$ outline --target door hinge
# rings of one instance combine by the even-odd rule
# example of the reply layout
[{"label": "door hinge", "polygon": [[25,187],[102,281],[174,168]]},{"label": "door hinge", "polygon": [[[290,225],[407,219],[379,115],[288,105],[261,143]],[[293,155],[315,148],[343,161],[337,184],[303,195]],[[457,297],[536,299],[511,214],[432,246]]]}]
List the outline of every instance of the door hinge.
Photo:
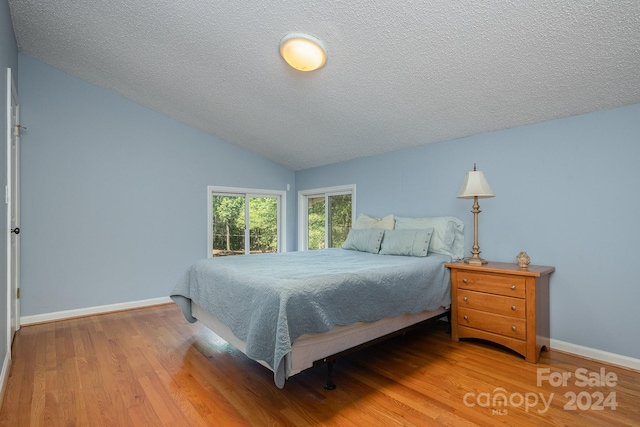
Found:
[{"label": "door hinge", "polygon": [[20,288],[17,288],[16,291],[16,298],[19,299],[20,299]]},{"label": "door hinge", "polygon": [[16,137],[20,137],[20,130],[21,128],[25,130],[27,129],[26,127],[18,124],[16,124],[14,128],[14,136]]}]

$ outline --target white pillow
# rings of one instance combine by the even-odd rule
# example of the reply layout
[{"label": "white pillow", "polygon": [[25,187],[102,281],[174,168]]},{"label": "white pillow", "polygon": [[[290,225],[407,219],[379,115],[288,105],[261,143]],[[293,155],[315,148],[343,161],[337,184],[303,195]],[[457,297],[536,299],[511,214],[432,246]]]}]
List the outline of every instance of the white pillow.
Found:
[{"label": "white pillow", "polygon": [[374,254],[378,254],[383,236],[385,231],[381,229],[351,229],[349,232],[346,240],[342,246],[343,249],[374,253]]},{"label": "white pillow", "polygon": [[374,218],[362,213],[361,213],[356,220],[354,224],[353,229],[377,229],[394,230],[395,220],[393,213],[381,218]]},{"label": "white pillow", "polygon": [[432,235],[433,229],[420,229],[385,230],[379,254],[386,255],[395,255],[414,256],[427,257],[429,245]]},{"label": "white pillow", "polygon": [[424,229],[433,228],[433,233],[430,241],[429,248],[430,252],[438,253],[448,255],[455,259],[462,259],[464,256],[464,237],[463,232],[464,228],[464,224],[460,219],[450,216],[442,216],[440,217],[408,218],[396,217],[395,229]]}]

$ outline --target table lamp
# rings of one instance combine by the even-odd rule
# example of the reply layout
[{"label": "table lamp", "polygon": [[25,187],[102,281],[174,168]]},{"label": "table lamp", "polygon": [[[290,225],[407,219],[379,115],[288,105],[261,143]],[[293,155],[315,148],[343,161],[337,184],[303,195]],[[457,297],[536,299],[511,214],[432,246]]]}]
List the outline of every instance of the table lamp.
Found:
[{"label": "table lamp", "polygon": [[483,172],[476,170],[476,165],[474,162],[474,170],[466,173],[465,179],[461,189],[456,198],[474,198],[474,204],[471,212],[474,214],[474,242],[471,253],[472,257],[464,260],[464,262],[473,265],[480,265],[488,263],[479,256],[480,252],[478,242],[478,214],[481,212],[479,208],[478,199],[494,197],[495,195],[488,183]]}]

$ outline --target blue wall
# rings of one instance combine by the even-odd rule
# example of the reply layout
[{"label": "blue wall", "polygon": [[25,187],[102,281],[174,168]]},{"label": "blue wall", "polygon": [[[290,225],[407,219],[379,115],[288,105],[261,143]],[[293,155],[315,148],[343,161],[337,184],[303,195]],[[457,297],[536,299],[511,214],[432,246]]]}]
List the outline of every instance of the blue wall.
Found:
[{"label": "blue wall", "polygon": [[357,212],[380,216],[392,213],[402,216],[454,215],[466,221],[465,236],[467,255],[471,249],[473,236],[472,200],[456,199],[466,171],[471,170],[475,161],[484,172],[497,197],[480,200],[479,243],[483,258],[496,261],[514,262],[518,252],[527,250],[534,264],[556,266],[556,271],[551,278],[551,334],[553,339],[640,359],[640,341],[638,337],[637,303],[640,299],[640,286],[635,279],[637,250],[640,234],[636,225],[640,202],[637,186],[640,181],[640,104],[479,135],[444,143],[434,144],[296,172],[297,190],[345,184],[357,184]]},{"label": "blue wall", "polygon": [[[0,164],[0,174],[2,178],[3,186],[7,184],[7,151],[6,147],[7,141],[7,68],[11,68],[15,84],[18,84],[18,58],[17,47],[7,1],[0,0],[0,125]],[[2,280],[5,286],[0,288],[0,360],[2,360],[7,352],[7,333],[8,323],[6,281]],[[6,209],[0,209],[0,230],[0,267],[0,277],[7,278],[7,226],[7,214]]]},{"label": "blue wall", "polygon": [[[207,256],[207,185],[285,190],[288,183],[294,188],[294,172],[252,153],[217,139],[47,65],[26,55],[19,54],[19,90],[23,123],[28,129],[22,134],[22,216],[22,316],[31,315],[168,296],[180,276],[193,261]],[[295,240],[295,193],[290,191],[287,198],[289,224],[286,246],[293,248]]]}]

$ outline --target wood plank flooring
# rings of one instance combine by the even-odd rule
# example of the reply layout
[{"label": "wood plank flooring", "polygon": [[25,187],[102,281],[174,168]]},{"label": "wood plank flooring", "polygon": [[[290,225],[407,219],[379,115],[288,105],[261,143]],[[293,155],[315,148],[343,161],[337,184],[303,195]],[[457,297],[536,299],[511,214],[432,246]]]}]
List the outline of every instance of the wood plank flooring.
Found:
[{"label": "wood plank flooring", "polygon": [[[531,426],[640,426],[640,373],[554,351],[543,352],[539,364],[531,364],[504,348],[487,343],[470,341],[452,342],[441,323],[415,331],[350,355],[336,362],[334,373],[337,389],[329,392],[322,388],[327,374],[324,366],[307,370],[289,379],[282,391],[274,385],[271,371],[248,359],[200,324],[187,324],[176,305],[166,305],[24,327],[16,333],[10,377],[0,412],[0,426],[392,426],[492,426],[496,425]],[[603,373],[609,383],[604,385],[595,379]],[[560,378],[571,375],[563,386]]]}]

